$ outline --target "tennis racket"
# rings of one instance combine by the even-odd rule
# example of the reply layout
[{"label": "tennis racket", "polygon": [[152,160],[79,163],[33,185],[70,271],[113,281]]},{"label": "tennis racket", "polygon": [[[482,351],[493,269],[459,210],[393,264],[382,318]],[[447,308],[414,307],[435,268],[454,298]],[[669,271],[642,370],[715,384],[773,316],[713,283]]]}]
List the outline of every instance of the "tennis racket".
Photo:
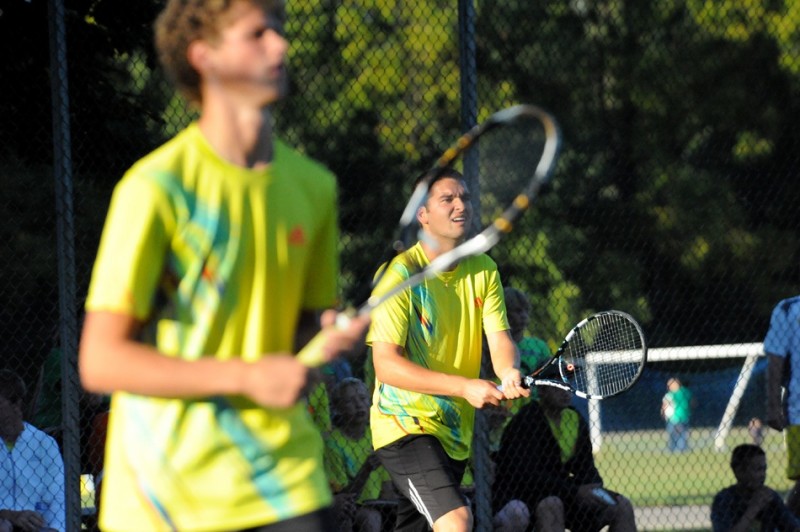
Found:
[{"label": "tennis racket", "polygon": [[580,397],[588,399],[602,399],[618,395],[631,388],[638,380],[646,363],[647,347],[643,331],[634,318],[624,312],[610,310],[590,315],[570,330],[557,351],[546,363],[530,375],[523,378],[523,387],[530,388],[536,386],[549,386],[567,390]]},{"label": "tennis racket", "polygon": [[[425,202],[431,185],[436,179],[455,169],[463,175],[469,189],[472,205],[473,236],[451,250],[438,256],[428,264],[409,273],[408,277],[380,295],[369,297],[356,311],[338,314],[337,326],[343,328],[353,315],[366,315],[392,297],[450,268],[463,258],[486,252],[513,229],[515,221],[528,209],[551,178],[560,143],[560,132],[554,117],[538,107],[530,105],[518,105],[497,112],[464,134],[440,156],[432,168],[419,179],[401,215],[396,234],[391,246],[391,253],[396,254],[406,250],[412,242],[408,241],[412,234],[418,239],[425,236],[412,231],[417,228],[416,212]],[[312,368],[326,362],[322,347],[326,338],[323,330],[297,354],[300,361]],[[373,281],[373,288],[388,268],[383,267]]]}]

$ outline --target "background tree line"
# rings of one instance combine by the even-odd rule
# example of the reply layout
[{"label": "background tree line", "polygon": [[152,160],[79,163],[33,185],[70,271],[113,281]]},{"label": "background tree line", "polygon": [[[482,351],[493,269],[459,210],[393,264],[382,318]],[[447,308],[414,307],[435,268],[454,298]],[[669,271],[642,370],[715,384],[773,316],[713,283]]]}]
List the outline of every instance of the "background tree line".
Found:
[{"label": "background tree line", "polygon": [[[798,292],[800,281],[798,234],[798,83],[800,79],[800,0],[415,0],[287,0],[292,96],[276,108],[277,131],[288,141],[326,164],[339,176],[344,303],[353,303],[363,296],[414,180],[467,125],[462,117],[472,104],[478,120],[513,103],[534,103],[552,112],[561,124],[564,142],[552,189],[524,218],[519,229],[492,252],[507,283],[527,291],[533,300],[533,333],[556,345],[570,325],[594,310],[618,308],[641,320],[652,347],[760,342],[775,302]],[[64,342],[64,353],[74,357],[60,291],[65,280],[58,267],[66,259],[56,246],[57,216],[54,177],[66,163],[72,170],[74,211],[75,290],[81,307],[112,188],[131,163],[174,134],[195,116],[162,78],[152,47],[152,24],[162,1],[65,0],[66,65],[53,50],[57,0],[4,0],[0,6],[0,230],[0,350],[2,361],[36,382],[48,351]],[[608,478],[641,505],[703,503],[724,479],[707,473],[718,454],[698,441],[698,454],[675,460],[660,453],[657,412],[667,375],[702,376],[704,386],[694,388],[702,408],[695,422],[702,427],[719,423],[742,360],[651,363],[636,388],[621,398],[603,402],[603,428],[635,436],[600,456]],[[76,489],[78,424],[75,420],[80,387],[76,375],[62,368],[64,405],[68,487]],[[71,142],[67,161],[55,157],[53,102],[61,98],[68,106]],[[758,413],[763,402],[749,396],[737,418],[740,424]],[[66,66],[69,85],[61,86],[55,73]],[[767,441],[765,445],[780,457],[783,449]],[[485,483],[489,476],[478,470],[475,479]],[[700,464],[703,475],[676,473],[695,470]]]},{"label": "background tree line", "polygon": [[[652,344],[661,346],[761,341],[773,304],[798,290],[798,107],[800,2],[668,0],[657,2],[627,0],[587,1],[477,0],[474,4],[476,73],[459,72],[458,0],[372,1],[288,1],[292,96],[276,109],[279,134],[329,166],[340,177],[344,300],[350,302],[363,293],[414,179],[462,129],[459,112],[461,75],[476,76],[479,118],[516,102],[535,103],[551,111],[562,124],[564,145],[552,190],[524,220],[525,228],[493,252],[507,282],[528,291],[534,300],[535,333],[555,343],[573,322],[590,311],[615,307],[632,313],[643,322]],[[161,1],[67,0],[67,47],[73,167],[75,174],[78,293],[84,294],[111,188],[129,165],[192,119],[192,112],[169,89],[155,64],[151,26]],[[0,310],[4,357],[40,357],[52,346],[57,304],[53,205],[50,61],[47,1],[7,0],[0,16],[0,81],[0,174],[3,180],[0,274],[4,304]]]}]

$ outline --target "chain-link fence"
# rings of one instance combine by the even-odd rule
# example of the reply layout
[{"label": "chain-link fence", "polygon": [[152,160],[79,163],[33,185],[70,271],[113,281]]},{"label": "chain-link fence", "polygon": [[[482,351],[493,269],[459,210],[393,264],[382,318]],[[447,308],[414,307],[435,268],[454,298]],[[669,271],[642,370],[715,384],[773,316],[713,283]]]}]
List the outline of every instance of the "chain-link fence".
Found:
[{"label": "chain-link fence", "polygon": [[[353,304],[363,297],[414,180],[461,131],[498,109],[520,101],[538,104],[553,113],[562,125],[564,144],[551,191],[525,218],[513,235],[492,252],[506,284],[522,291],[531,299],[528,334],[555,348],[570,326],[593,311],[617,308],[641,321],[651,347],[651,360],[635,389],[604,402],[572,401],[586,425],[597,469],[608,487],[632,501],[638,529],[709,529],[713,494],[734,481],[728,462],[732,446],[757,440],[766,451],[770,468],[766,482],[784,495],[791,485],[783,473],[786,459],[781,434],[757,425],[764,417],[765,360],[759,355],[773,305],[800,287],[798,154],[800,65],[797,1],[637,1],[421,0],[416,2],[308,0],[288,3],[292,95],[276,108],[278,134],[332,169],[340,179],[342,301]],[[194,118],[164,81],[153,58],[151,25],[161,1],[5,0],[0,8],[0,76],[4,93],[0,101],[0,208],[5,220],[0,241],[2,365],[20,374],[29,389],[23,403],[24,419],[57,438],[65,461],[67,529],[91,525],[93,476],[101,466],[90,442],[101,441],[105,400],[81,393],[75,365],[82,305],[111,189],[127,167]],[[479,417],[474,459],[464,485],[475,504],[476,529],[492,529],[492,477],[500,439],[497,419],[487,415]],[[670,378],[678,378],[691,393],[686,451],[676,428],[661,417]],[[360,357],[349,366],[353,376],[369,380],[369,369]],[[514,461],[531,461],[531,448],[520,447]],[[391,515],[391,502],[367,504]],[[547,433],[528,435],[539,442]]]}]

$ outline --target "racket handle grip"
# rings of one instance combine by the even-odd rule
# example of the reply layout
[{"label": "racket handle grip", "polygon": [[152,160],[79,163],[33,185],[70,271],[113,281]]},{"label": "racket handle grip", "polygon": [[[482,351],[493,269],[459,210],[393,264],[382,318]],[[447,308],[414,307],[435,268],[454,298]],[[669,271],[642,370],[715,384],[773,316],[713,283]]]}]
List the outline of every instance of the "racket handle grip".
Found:
[{"label": "racket handle grip", "polygon": [[[317,333],[296,355],[297,360],[306,366],[313,368],[319,367],[329,362],[324,350],[324,347],[328,339],[330,332],[330,328],[324,328]],[[341,312],[337,314],[335,323],[333,327],[340,330],[347,328],[352,318],[350,314],[346,312]]]},{"label": "racket handle grip", "polygon": [[[521,386],[526,389],[529,389],[534,381],[533,377],[528,376],[524,376],[521,382]],[[497,384],[497,389],[502,392],[503,388],[502,384],[498,385]]]}]

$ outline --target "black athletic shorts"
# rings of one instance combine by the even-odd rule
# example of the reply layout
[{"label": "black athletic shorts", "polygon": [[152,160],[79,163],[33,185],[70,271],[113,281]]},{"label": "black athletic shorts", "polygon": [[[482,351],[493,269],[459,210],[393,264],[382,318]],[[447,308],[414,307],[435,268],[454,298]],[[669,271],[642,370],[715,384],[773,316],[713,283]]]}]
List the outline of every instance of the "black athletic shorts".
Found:
[{"label": "black athletic shorts", "polygon": [[433,527],[433,523],[442,516],[455,509],[469,505],[460,488],[467,462],[455,460],[448,456],[438,439],[428,435],[408,435],[376,451],[381,462],[390,475],[396,488],[403,496],[398,505],[397,521],[395,530],[410,531],[422,531]]},{"label": "black athletic shorts", "polygon": [[268,525],[260,526],[249,528],[239,532],[296,532],[300,531],[307,532],[339,532],[331,506],[314,512],[289,519]]}]

